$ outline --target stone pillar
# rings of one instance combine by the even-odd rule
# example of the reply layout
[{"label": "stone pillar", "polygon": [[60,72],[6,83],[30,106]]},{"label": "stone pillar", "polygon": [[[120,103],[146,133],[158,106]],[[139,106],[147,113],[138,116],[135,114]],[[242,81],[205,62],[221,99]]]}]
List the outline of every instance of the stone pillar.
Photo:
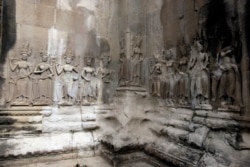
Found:
[{"label": "stone pillar", "polygon": [[250,81],[249,58],[249,54],[250,48],[248,48],[247,33],[247,28],[250,28],[246,25],[247,23],[246,19],[248,11],[250,8],[248,9],[249,5],[248,6],[246,5],[250,3],[246,1],[248,0],[241,0],[243,1],[238,1],[238,7],[239,21],[241,34],[242,46],[242,59],[241,63],[242,79],[242,93],[244,108],[244,115],[250,115],[250,102],[249,104],[250,98]]},{"label": "stone pillar", "polygon": [[126,55],[127,59],[130,59],[131,55],[130,54],[130,48],[131,50],[130,45],[130,31],[129,27],[127,27],[126,32],[126,42],[125,40],[126,46]]}]

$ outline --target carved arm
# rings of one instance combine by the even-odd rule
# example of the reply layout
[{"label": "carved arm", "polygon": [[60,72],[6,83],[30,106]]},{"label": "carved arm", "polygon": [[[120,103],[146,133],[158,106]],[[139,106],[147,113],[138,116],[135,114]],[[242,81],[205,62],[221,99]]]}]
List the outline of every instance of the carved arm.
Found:
[{"label": "carved arm", "polygon": [[55,68],[56,66],[56,71],[59,76],[62,72],[63,70],[63,69],[60,64],[56,64]]},{"label": "carved arm", "polygon": [[11,71],[15,71],[18,65],[16,64],[18,63],[14,63],[13,65],[12,61],[17,59],[10,59],[9,62]]}]

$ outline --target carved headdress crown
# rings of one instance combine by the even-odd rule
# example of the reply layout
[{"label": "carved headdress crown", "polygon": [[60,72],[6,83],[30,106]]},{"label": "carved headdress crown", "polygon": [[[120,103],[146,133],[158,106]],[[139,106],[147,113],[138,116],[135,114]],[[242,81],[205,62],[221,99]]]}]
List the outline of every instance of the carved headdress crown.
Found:
[{"label": "carved headdress crown", "polygon": [[30,56],[32,52],[32,50],[30,46],[29,42],[25,42],[22,47],[21,52],[22,56],[24,54],[28,56]]},{"label": "carved headdress crown", "polygon": [[70,58],[72,61],[75,57],[71,49],[64,55],[64,59]]},{"label": "carved headdress crown", "polygon": [[134,46],[140,46],[142,42],[142,37],[137,35],[133,37],[133,40]]},{"label": "carved headdress crown", "polygon": [[48,57],[48,45],[44,45],[41,49],[40,54],[41,57]]}]

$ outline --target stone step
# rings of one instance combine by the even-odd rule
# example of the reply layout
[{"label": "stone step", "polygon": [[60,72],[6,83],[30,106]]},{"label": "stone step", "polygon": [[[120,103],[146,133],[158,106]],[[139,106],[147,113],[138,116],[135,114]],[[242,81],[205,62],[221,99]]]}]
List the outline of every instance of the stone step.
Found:
[{"label": "stone step", "polygon": [[183,109],[179,108],[181,109],[173,109],[169,112],[171,112],[171,117],[173,117],[175,119],[186,121],[191,121],[193,117],[194,113],[194,111],[189,109]]},{"label": "stone step", "polygon": [[183,145],[179,143],[164,140],[162,143],[158,143],[157,145],[147,145],[145,148],[146,153],[154,156],[159,157],[164,160],[171,163],[175,164],[174,166],[196,167],[199,166],[199,162],[203,154],[203,152],[199,150],[192,148],[188,146]]},{"label": "stone step", "polygon": [[96,121],[96,115],[94,114],[81,114],[83,115],[77,114],[79,115],[52,115],[54,116],[44,118],[45,121],[50,122],[59,122],[63,121],[68,122],[89,122]]},{"label": "stone step", "polygon": [[78,131],[82,131],[82,126],[81,121],[70,122],[66,121],[59,121],[55,122],[57,121],[52,122],[48,121],[43,121],[43,132],[47,133],[54,132],[65,132]]},{"label": "stone step", "polygon": [[96,122],[86,122],[82,123],[82,128],[83,130],[88,131],[95,130],[100,128]]},{"label": "stone step", "polygon": [[71,151],[77,149],[85,150],[94,153],[95,145],[93,137],[91,133],[90,132],[86,132],[80,131],[82,132],[58,133],[44,134],[36,135],[32,134],[24,136],[22,135],[11,138],[3,139],[0,140],[0,146],[2,146],[0,150],[0,158],[3,157],[14,156],[31,155],[42,154],[46,155],[51,152],[64,152]]},{"label": "stone step", "polygon": [[181,114],[176,114],[171,116],[172,118],[173,119],[185,121],[192,121],[193,115]]},{"label": "stone step", "polygon": [[8,136],[15,136],[21,134],[27,134],[34,133],[34,134],[42,132],[42,125],[40,124],[26,124],[28,125],[20,124],[15,124],[11,125],[0,125],[0,135],[1,137]]},{"label": "stone step", "polygon": [[0,116],[0,125],[8,125],[16,123],[22,123],[26,124],[24,123],[33,124],[42,123],[43,116],[41,115],[37,116]]},{"label": "stone step", "polygon": [[190,123],[186,121],[174,119],[172,119],[166,124],[169,126],[171,126],[175,128],[184,130],[189,131],[189,125]]},{"label": "stone step", "polygon": [[162,129],[162,133],[173,139],[180,140],[184,139],[189,133],[189,131],[183,130],[178,128],[170,127],[172,126],[167,126]]},{"label": "stone step", "polygon": [[27,116],[44,115],[50,115],[52,111],[52,108],[47,106],[41,107],[36,107],[32,106],[34,107],[16,107],[4,108],[0,108],[0,116]]},{"label": "stone step", "polygon": [[99,128],[99,126],[97,122],[95,121],[82,122],[82,121],[69,122],[65,121],[53,122],[45,122],[44,120],[43,127],[43,132],[47,132],[47,133],[56,131],[57,132],[68,132],[75,131],[77,132],[85,130],[87,131],[90,130],[94,130]]}]

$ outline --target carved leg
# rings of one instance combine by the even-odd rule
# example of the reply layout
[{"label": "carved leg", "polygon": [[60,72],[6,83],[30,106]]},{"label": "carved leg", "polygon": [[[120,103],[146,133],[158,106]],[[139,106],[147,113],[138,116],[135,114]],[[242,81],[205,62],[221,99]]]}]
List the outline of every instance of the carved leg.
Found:
[{"label": "carved leg", "polygon": [[212,77],[212,87],[211,85],[212,93],[212,101],[216,101],[217,93],[218,80],[216,78]]},{"label": "carved leg", "polygon": [[157,96],[160,97],[161,95],[161,82],[159,81],[158,80],[156,84],[157,84],[156,88],[157,86],[157,90],[156,93],[157,91]]}]

